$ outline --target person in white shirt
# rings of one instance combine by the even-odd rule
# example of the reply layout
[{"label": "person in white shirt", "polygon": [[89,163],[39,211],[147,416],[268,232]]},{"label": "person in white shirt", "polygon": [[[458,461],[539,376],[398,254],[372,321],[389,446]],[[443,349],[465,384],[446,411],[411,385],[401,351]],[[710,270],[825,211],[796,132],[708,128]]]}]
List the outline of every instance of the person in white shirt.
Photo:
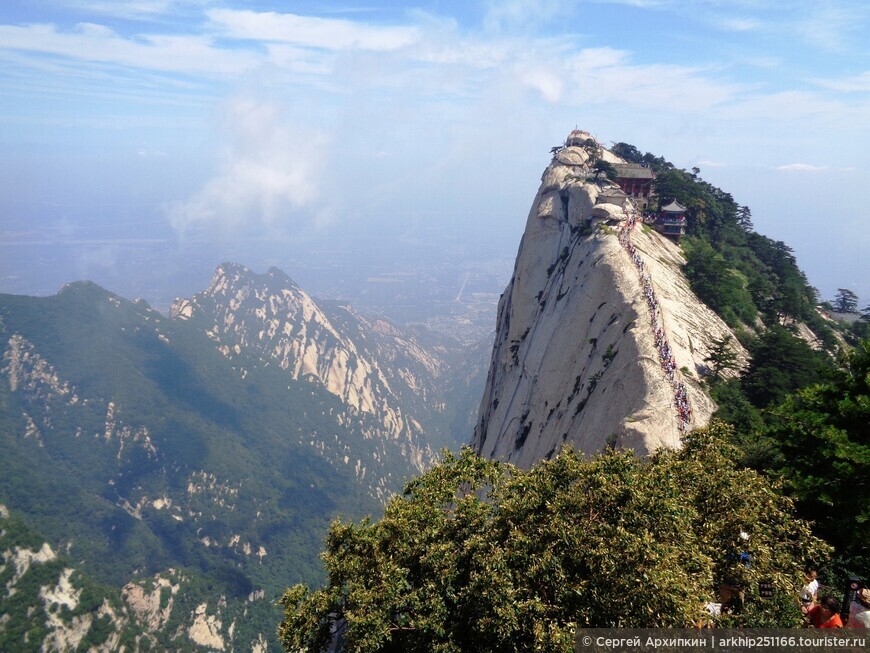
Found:
[{"label": "person in white shirt", "polygon": [[818,573],[815,568],[810,566],[806,568],[806,583],[801,590],[800,597],[802,610],[805,614],[816,601],[819,585],[817,578]]}]

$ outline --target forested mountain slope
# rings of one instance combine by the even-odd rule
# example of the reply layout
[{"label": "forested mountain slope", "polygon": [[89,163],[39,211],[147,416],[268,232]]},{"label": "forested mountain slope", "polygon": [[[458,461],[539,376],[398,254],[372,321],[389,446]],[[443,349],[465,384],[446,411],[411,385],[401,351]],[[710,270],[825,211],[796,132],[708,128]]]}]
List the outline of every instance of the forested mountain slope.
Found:
[{"label": "forested mountain slope", "polygon": [[[0,503],[27,523],[65,563],[54,563],[51,582],[57,584],[68,566],[74,588],[90,578],[118,610],[136,611],[128,599],[150,605],[139,590],[120,592],[129,583],[174,587],[174,610],[154,627],[154,642],[197,643],[189,631],[198,622],[227,648],[245,649],[273,638],[276,619],[273,601],[289,579],[316,581],[323,577],[317,551],[328,524],[337,515],[380,514],[382,498],[395,491],[450,440],[449,423],[458,417],[444,407],[434,373],[424,379],[422,369],[452,374],[450,356],[458,353],[441,344],[422,343],[387,323],[364,320],[347,307],[330,306],[332,331],[356,331],[356,366],[382,371],[387,363],[373,357],[375,349],[392,366],[375,381],[362,377],[357,391],[390,406],[384,413],[349,408],[347,397],[312,372],[291,376],[279,365],[265,364],[269,355],[244,338],[232,344],[232,357],[198,319],[169,319],[140,301],[130,302],[88,282],[75,282],[48,298],[0,295]],[[429,441],[425,428],[406,415],[427,411],[446,427]],[[221,314],[227,321],[257,329],[256,314],[241,307]],[[320,353],[338,359],[339,340],[331,333],[333,352],[322,342]],[[41,613],[32,613],[28,628],[42,628]],[[142,632],[118,622],[111,632]],[[21,544],[9,541],[9,561]],[[298,322],[291,328],[314,329],[311,322]],[[313,313],[327,315],[306,296]],[[292,316],[285,315],[282,329],[290,329]],[[82,641],[96,636],[85,628]],[[394,421],[406,426],[385,431]],[[92,614],[92,628],[102,623]],[[38,633],[30,644],[39,648]]]}]

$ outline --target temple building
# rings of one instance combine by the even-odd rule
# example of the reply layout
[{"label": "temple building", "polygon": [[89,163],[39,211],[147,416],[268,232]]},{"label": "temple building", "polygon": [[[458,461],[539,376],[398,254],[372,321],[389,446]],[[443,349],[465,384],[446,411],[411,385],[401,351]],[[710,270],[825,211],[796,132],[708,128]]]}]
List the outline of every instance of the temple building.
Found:
[{"label": "temple building", "polygon": [[602,189],[598,197],[598,203],[606,203],[613,204],[622,208],[625,207],[628,197],[626,193],[619,188],[614,186],[609,186]]},{"label": "temple building", "polygon": [[652,225],[658,232],[679,244],[681,236],[685,234],[686,218],[685,213],[687,208],[674,201],[662,207],[659,213],[655,215]]},{"label": "temple building", "polygon": [[568,147],[583,147],[590,140],[594,142],[596,141],[589,132],[581,130],[575,129],[570,132],[570,133],[566,140],[565,145]]},{"label": "temple building", "polygon": [[613,167],[617,173],[614,180],[625,193],[633,199],[642,210],[648,207],[655,177],[653,170],[640,164],[628,163],[614,163]]}]

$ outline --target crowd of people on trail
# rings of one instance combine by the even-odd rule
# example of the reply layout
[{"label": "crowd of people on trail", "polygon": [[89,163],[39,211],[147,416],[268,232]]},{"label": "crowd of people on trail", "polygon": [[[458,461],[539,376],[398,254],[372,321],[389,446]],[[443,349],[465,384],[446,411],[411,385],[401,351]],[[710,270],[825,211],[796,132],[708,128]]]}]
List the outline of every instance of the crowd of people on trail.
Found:
[{"label": "crowd of people on trail", "polygon": [[677,366],[670,346],[667,340],[657,298],[652,285],[652,280],[641,257],[632,243],[630,236],[638,217],[635,211],[626,207],[627,217],[620,228],[619,240],[623,248],[627,251],[639,272],[644,292],[650,312],[652,329],[662,368],[674,391],[674,405],[677,412],[679,429],[681,433],[687,432],[691,424],[692,412],[685,386],[679,379],[677,375]]},{"label": "crowd of people on trail", "polygon": [[810,626],[823,629],[836,628],[870,629],[870,588],[860,588],[856,591],[847,610],[840,610],[844,606],[835,596],[827,594],[819,598],[820,588],[817,578],[817,572],[815,568],[809,566],[806,571],[806,583],[802,588],[800,597],[802,610]]}]

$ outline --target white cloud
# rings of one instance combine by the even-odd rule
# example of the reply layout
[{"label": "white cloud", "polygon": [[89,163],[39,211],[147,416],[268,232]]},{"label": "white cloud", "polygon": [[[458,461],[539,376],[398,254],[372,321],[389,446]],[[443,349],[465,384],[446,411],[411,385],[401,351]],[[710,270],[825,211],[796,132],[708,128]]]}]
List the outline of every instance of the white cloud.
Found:
[{"label": "white cloud", "polygon": [[281,110],[275,105],[241,100],[230,103],[225,116],[225,131],[233,136],[224,151],[220,171],[189,199],[172,205],[168,212],[171,225],[182,235],[191,228],[202,227],[216,231],[225,236],[252,228],[277,231],[299,220],[298,211],[312,210],[320,195],[325,156],[322,151],[327,141],[323,135],[309,129],[291,128]]},{"label": "white cloud", "polygon": [[815,166],[810,164],[800,163],[794,163],[777,166],[776,170],[799,172],[818,172],[830,169],[826,166]]},{"label": "white cloud", "polygon": [[723,17],[714,22],[722,29],[729,31],[741,32],[758,30],[762,25],[759,20],[752,18]]},{"label": "white cloud", "polygon": [[229,38],[282,42],[330,50],[356,49],[378,51],[396,50],[413,44],[420,37],[416,27],[402,26],[397,27],[369,25],[348,20],[245,10],[215,9],[207,12],[213,28]]},{"label": "white cloud", "polygon": [[71,31],[59,31],[54,25],[34,24],[24,26],[0,25],[0,48],[57,55],[81,60],[102,62],[167,72],[214,75],[239,75],[260,65],[263,57],[253,52],[224,49],[215,46],[209,37],[184,35],[164,35],[142,36],[134,39],[121,36],[106,26],[90,23],[80,23]]},{"label": "white cloud", "polygon": [[517,27],[526,30],[533,25],[546,23],[557,17],[564,17],[576,4],[568,0],[489,0],[486,4],[486,13],[484,17],[484,25],[487,30],[494,31],[500,31],[507,28]]},{"label": "white cloud", "polygon": [[215,0],[59,0],[62,4],[78,10],[115,17],[136,19],[157,17],[175,11],[181,11],[200,8],[211,4],[215,4]]},{"label": "white cloud", "polygon": [[527,85],[539,91],[545,100],[554,103],[559,101],[562,97],[563,83],[559,76],[551,70],[542,68],[528,70],[520,73],[520,79]]},{"label": "white cloud", "polygon": [[567,87],[573,91],[567,100],[579,105],[608,103],[638,106],[651,110],[666,109],[675,113],[707,111],[716,106],[732,100],[744,89],[739,85],[719,82],[702,69],[684,66],[653,64],[631,64],[628,52],[604,48],[583,50],[567,60],[566,65],[570,82]]},{"label": "white cloud", "polygon": [[794,22],[793,28],[805,41],[822,50],[848,52],[853,37],[866,40],[866,27],[870,18],[870,6],[863,2],[852,3],[836,2],[818,3],[813,1],[805,7],[803,12],[793,12],[801,17]]},{"label": "white cloud", "polygon": [[851,93],[870,92],[870,71],[866,71],[862,73],[854,76],[836,79],[817,79],[813,81],[822,87],[841,92]]}]

